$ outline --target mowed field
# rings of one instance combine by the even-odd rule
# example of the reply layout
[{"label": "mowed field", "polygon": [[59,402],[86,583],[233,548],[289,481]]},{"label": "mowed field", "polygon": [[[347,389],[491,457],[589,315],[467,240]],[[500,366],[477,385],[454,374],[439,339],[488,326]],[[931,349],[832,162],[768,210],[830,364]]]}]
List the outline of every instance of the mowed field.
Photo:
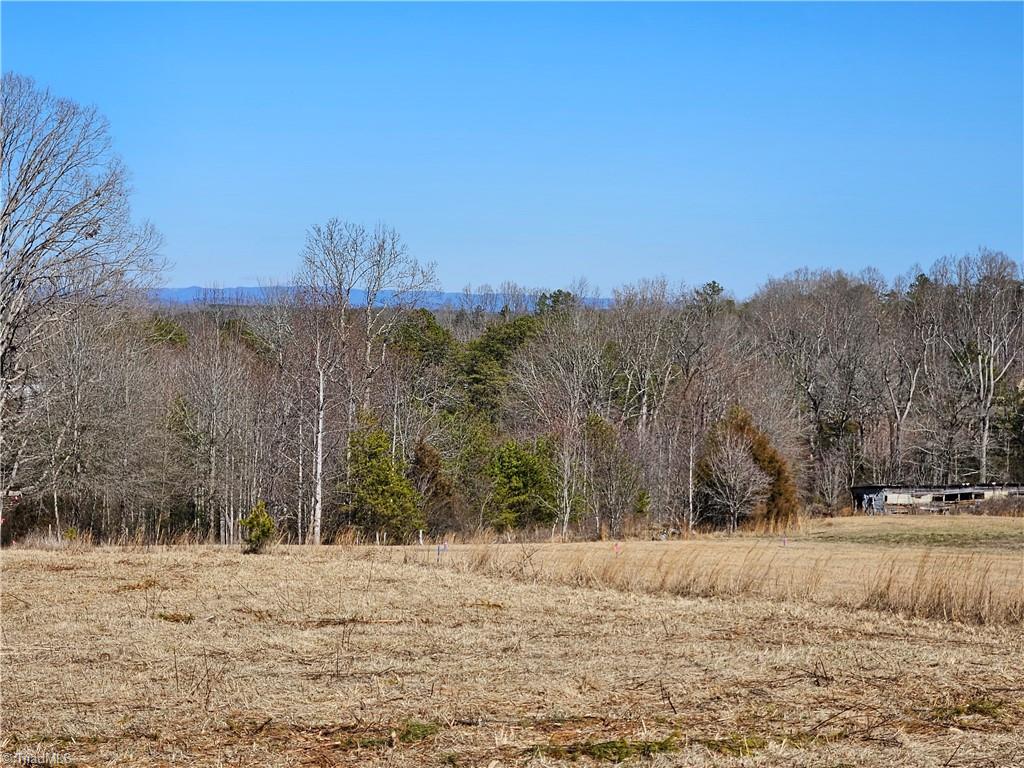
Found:
[{"label": "mowed field", "polygon": [[328,765],[451,766],[651,764],[657,766],[1024,766],[1024,519],[891,517],[829,520],[787,537],[711,537],[679,542],[636,542],[569,545],[472,544],[437,547],[282,547],[258,557],[216,547],[52,551],[10,550],[2,552],[2,708],[0,753],[55,757],[77,765]]}]

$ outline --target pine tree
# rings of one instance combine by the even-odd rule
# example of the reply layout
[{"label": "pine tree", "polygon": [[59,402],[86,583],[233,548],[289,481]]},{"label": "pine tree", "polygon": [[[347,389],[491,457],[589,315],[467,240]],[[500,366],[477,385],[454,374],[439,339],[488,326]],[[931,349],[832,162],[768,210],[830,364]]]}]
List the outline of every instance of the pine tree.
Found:
[{"label": "pine tree", "polygon": [[425,527],[425,521],[418,505],[419,500],[416,492],[406,475],[404,463],[391,455],[391,441],[386,432],[377,427],[365,426],[352,434],[350,439],[351,467],[348,489],[350,496],[348,511],[354,521],[368,531],[383,531],[396,540],[406,539],[414,535],[417,530]]},{"label": "pine tree", "polygon": [[533,524],[549,525],[555,520],[557,507],[555,477],[556,473],[549,446],[541,440],[531,446],[510,440],[497,449],[487,471],[493,483],[491,523],[497,527],[505,529]]},{"label": "pine tree", "polygon": [[500,410],[501,398],[508,379],[508,366],[515,352],[536,336],[539,330],[539,324],[536,316],[524,315],[507,322],[492,323],[481,336],[467,345],[463,358],[464,383],[470,404],[479,412],[495,421]]}]

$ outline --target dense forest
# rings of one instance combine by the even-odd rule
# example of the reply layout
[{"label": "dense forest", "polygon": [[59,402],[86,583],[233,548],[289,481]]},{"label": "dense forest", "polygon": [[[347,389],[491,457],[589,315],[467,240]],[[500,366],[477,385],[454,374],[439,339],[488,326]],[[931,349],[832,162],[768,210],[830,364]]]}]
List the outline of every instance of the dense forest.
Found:
[{"label": "dense forest", "polygon": [[188,305],[160,304],[151,299],[162,270],[159,238],[151,227],[132,224],[124,169],[112,153],[105,122],[94,111],[54,97],[27,78],[5,74],[2,104],[3,262],[0,274],[0,496],[5,542],[33,530],[92,535],[96,539],[240,541],[239,520],[261,500],[288,541],[318,543],[352,536],[393,541],[481,529],[578,537],[658,534],[760,521],[782,525],[800,512],[833,512],[850,504],[849,485],[859,482],[954,483],[1024,482],[1024,277],[1019,263],[994,250],[941,259],[890,281],[877,272],[804,271],[769,280],[751,297],[739,301],[716,282],[691,288],[659,279],[639,281],[598,300],[583,281],[559,291],[477,287],[443,306],[420,306],[436,285],[432,267],[418,262],[394,229],[332,220],[296,235],[296,279],[256,300],[230,301],[219,295]]}]

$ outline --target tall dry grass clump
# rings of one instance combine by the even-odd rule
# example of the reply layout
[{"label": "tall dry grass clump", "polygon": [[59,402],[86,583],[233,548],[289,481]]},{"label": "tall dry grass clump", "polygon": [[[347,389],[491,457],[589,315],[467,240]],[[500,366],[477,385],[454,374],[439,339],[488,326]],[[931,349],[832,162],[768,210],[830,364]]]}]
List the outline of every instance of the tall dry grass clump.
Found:
[{"label": "tall dry grass clump", "polygon": [[51,531],[33,531],[12,542],[10,547],[18,549],[50,551],[82,552],[93,549],[95,545],[91,531],[86,530],[81,532],[74,528],[66,528],[60,536]]},{"label": "tall dry grass clump", "polygon": [[[844,549],[840,558],[834,548],[787,546],[780,540],[734,538],[634,544],[504,544],[491,541],[442,549],[434,547],[402,548],[402,562],[441,567],[497,578],[682,597],[792,601],[832,606],[878,610],[907,616],[973,624],[1024,624],[1024,560],[1018,573],[1002,552],[936,553],[933,549],[884,554],[857,546]],[[383,548],[373,548],[383,560],[396,555]]]},{"label": "tall dry grass clump", "polygon": [[994,577],[992,563],[979,555],[937,557],[925,551],[915,563],[902,562],[893,558],[875,573],[860,607],[889,611],[913,617],[930,618],[974,624],[1024,624],[1024,589],[1020,582],[1012,583]]}]

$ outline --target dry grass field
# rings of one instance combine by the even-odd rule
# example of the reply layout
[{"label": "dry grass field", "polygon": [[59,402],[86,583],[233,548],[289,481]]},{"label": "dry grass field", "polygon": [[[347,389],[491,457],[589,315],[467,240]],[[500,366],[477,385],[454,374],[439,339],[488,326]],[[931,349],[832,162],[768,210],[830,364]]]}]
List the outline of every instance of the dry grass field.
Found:
[{"label": "dry grass field", "polygon": [[378,557],[421,564],[444,563],[454,568],[493,576],[582,586],[611,587],[622,591],[697,597],[759,597],[858,608],[872,607],[916,616],[972,623],[1024,624],[1024,518],[936,517],[839,518],[813,522],[786,536],[705,536],[685,541],[564,544],[501,544],[496,542],[452,545],[440,554],[429,546],[368,550]]},{"label": "dry grass field", "polygon": [[646,764],[664,766],[1024,766],[1024,622],[1019,612],[1024,588],[1024,520],[972,518],[835,519],[786,538],[704,538],[691,541],[574,545],[458,545],[440,555],[432,548],[281,547],[262,557],[211,547],[61,551],[9,550],[2,553],[2,710],[0,750],[6,757],[54,755],[76,765],[467,766]]}]

